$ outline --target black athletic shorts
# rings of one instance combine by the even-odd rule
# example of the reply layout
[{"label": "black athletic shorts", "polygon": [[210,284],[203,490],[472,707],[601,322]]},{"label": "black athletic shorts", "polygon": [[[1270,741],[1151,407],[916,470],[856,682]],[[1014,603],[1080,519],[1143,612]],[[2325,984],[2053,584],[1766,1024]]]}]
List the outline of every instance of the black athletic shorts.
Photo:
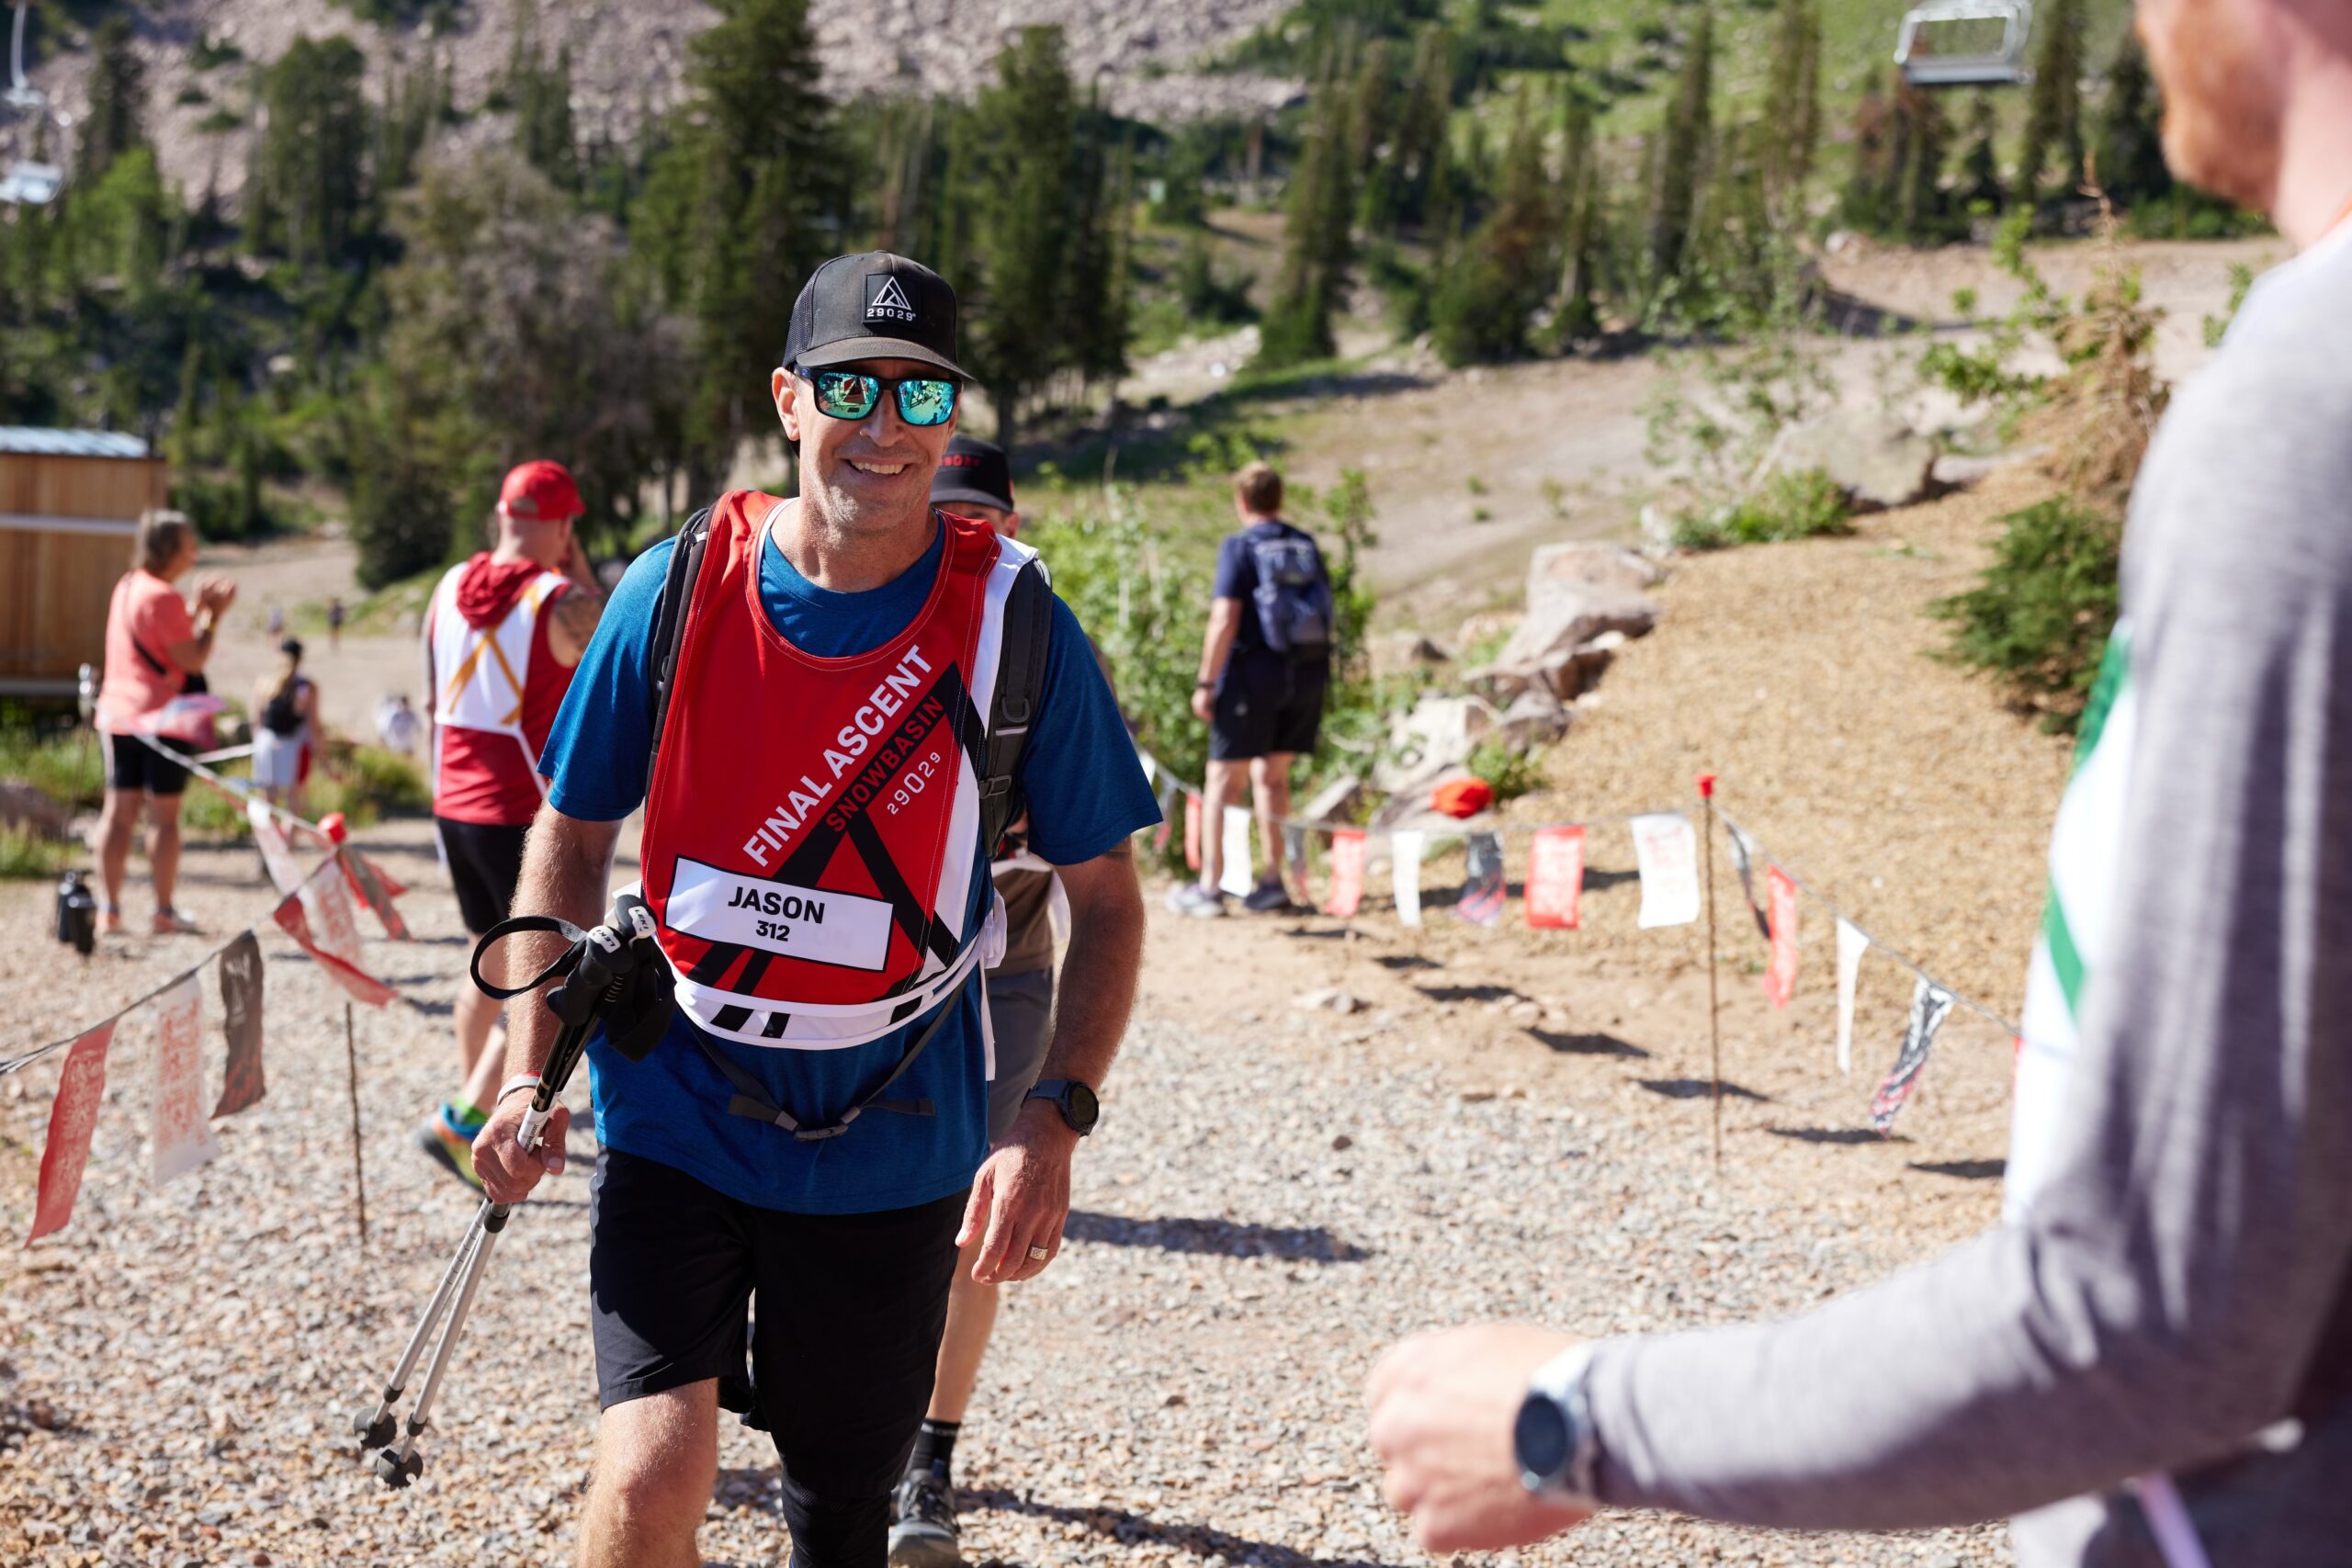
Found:
[{"label": "black athletic shorts", "polygon": [[[750,1412],[773,1438],[783,1466],[783,1510],[795,1544],[792,1568],[884,1568],[892,1490],[902,1475],[932,1391],[967,1193],[911,1208],[849,1215],[797,1215],[742,1203],[659,1161],[609,1149],[600,1152],[590,1192],[592,1324],[602,1407],[715,1378],[724,1407]],[[751,1311],[751,1378],[746,1377],[747,1307]]]},{"label": "black athletic shorts", "polygon": [[1210,725],[1210,758],[1220,761],[1252,759],[1274,753],[1313,753],[1317,741],[1329,673],[1327,661],[1295,663],[1274,655],[1260,657],[1236,656],[1229,664],[1215,698]]},{"label": "black athletic shorts", "polygon": [[[187,768],[169,761],[137,738],[109,734],[103,739],[108,753],[107,787],[113,790],[134,793],[143,792],[157,796],[175,796],[183,794],[189,775]],[[168,750],[183,755],[194,754],[194,746],[164,737],[158,742]]]},{"label": "black athletic shorts", "polygon": [[493,825],[459,821],[435,816],[434,820],[465,925],[477,937],[508,917],[517,889],[527,832],[526,825]]}]

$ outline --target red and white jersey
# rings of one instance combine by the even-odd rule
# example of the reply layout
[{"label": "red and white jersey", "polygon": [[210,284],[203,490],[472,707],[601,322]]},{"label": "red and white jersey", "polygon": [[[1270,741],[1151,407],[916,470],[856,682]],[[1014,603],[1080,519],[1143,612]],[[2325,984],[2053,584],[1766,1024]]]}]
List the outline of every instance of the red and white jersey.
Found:
[{"label": "red and white jersey", "polygon": [[459,820],[500,824],[529,823],[548,786],[537,773],[538,755],[574,671],[558,665],[547,647],[545,611],[571,584],[561,573],[542,570],[529,579],[506,609],[487,626],[473,626],[458,609],[462,581],[486,557],[452,567],[436,586],[427,607],[425,636],[435,688],[433,698],[433,787],[435,814]]},{"label": "red and white jersey", "polygon": [[730,492],[717,506],[689,606],[647,802],[641,856],[644,889],[674,974],[678,1006],[711,1033],[748,1043],[804,1050],[861,1045],[932,1010],[1003,950],[1003,916],[991,888],[977,920],[975,878],[982,878],[978,761],[997,679],[1007,593],[1033,551],[973,521],[935,513],[945,537],[936,579],[923,605],[902,633],[866,654],[830,659],[806,653],[777,632],[759,599],[759,552],[779,500],[754,492]]}]

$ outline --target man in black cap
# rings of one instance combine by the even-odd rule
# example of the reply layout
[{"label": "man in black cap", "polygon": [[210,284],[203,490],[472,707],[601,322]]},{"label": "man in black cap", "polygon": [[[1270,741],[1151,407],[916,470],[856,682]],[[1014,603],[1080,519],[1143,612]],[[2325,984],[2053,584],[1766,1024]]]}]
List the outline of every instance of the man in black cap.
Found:
[{"label": "man in black cap", "polygon": [[[603,1412],[580,1561],[593,1568],[687,1568],[713,1488],[718,1407],[736,1408],[775,1438],[794,1568],[882,1568],[892,1504],[929,1397],[960,1247],[978,1285],[1034,1277],[1057,1256],[1068,1211],[1070,1165],[1131,1008],[1144,924],[1128,839],[1158,816],[1113,697],[1069,608],[1045,592],[1027,547],[929,503],[966,378],[955,360],[956,297],[942,278],[905,258],[874,253],[825,263],[800,294],[772,395],[801,476],[797,500],[731,491],[683,536],[639,556],[615,592],[540,760],[549,798],[534,827],[515,908],[588,924],[600,914],[621,821],[643,804],[642,884],[674,977],[675,1015],[662,1043],[634,1061],[600,1038],[590,1046],[599,1154],[591,1195],[593,1325]],[[1032,854],[1056,869],[1073,912],[1072,964],[1038,1074],[993,1143],[988,1115],[995,1061],[978,976],[1003,953],[982,822],[1004,809],[1001,767]],[[474,1153],[486,1190],[511,1203],[563,1164],[561,1111],[539,1151],[520,1149],[515,1135],[553,1030],[545,1010],[519,1010],[502,1095]],[[1044,645],[1015,643],[1025,604],[1040,605]],[[1025,730],[1000,699],[1027,693]],[[656,719],[656,658],[673,673]]]},{"label": "man in black cap", "polygon": [[[1007,1141],[1046,1056],[1055,987],[1055,906],[1064,898],[1052,868],[1025,846],[1025,824],[1016,824],[1015,834],[991,869],[1008,919],[1005,955],[986,972],[985,986],[994,1039],[995,1066],[989,1099],[989,1134],[992,1144]],[[951,1472],[954,1450],[996,1320],[999,1288],[976,1277],[973,1247],[968,1244],[953,1283],[930,1404],[895,1500],[889,1540],[890,1568],[947,1568],[962,1562]],[[1021,526],[1007,456],[1001,447],[959,433],[949,443],[931,487],[933,506],[986,523],[1006,538],[1017,537]]]}]

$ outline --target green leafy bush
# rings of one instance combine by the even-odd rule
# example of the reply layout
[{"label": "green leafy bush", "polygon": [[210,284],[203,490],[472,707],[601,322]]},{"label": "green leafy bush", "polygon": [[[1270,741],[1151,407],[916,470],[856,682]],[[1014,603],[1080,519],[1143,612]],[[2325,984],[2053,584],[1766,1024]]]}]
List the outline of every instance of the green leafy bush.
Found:
[{"label": "green leafy bush", "polygon": [[1682,518],[1673,536],[1679,547],[1701,550],[1851,534],[1851,508],[1845,491],[1823,469],[1817,468],[1775,475],[1718,514]]},{"label": "green leafy bush", "polygon": [[0,828],[0,880],[43,879],[55,875],[75,860],[77,845],[52,841],[26,829]]},{"label": "green leafy bush", "polygon": [[2010,514],[1978,588],[1938,602],[1931,612],[1953,626],[1947,658],[1993,673],[2009,691],[2018,707],[2041,714],[2045,728],[2071,732],[2081,714],[2119,610],[2119,532],[2100,514],[2062,496]]},{"label": "green leafy bush", "polygon": [[1466,761],[1470,772],[1491,786],[1498,803],[1511,800],[1542,788],[1545,783],[1543,764],[1535,755],[1492,740],[1476,748]]},{"label": "green leafy bush", "polygon": [[103,750],[96,734],[83,728],[61,735],[42,737],[27,728],[0,729],[0,777],[20,778],[67,810],[96,809],[102,803],[105,778]]}]

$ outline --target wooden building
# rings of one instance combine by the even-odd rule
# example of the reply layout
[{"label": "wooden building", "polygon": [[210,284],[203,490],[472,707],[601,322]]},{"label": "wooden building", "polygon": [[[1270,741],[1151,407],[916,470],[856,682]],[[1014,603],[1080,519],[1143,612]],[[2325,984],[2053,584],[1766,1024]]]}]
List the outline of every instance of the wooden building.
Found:
[{"label": "wooden building", "polygon": [[147,509],[166,503],[167,466],[135,437],[109,433],[0,426],[0,696],[72,696],[80,664],[103,664],[105,624],[113,586],[130,566],[138,518]]}]

